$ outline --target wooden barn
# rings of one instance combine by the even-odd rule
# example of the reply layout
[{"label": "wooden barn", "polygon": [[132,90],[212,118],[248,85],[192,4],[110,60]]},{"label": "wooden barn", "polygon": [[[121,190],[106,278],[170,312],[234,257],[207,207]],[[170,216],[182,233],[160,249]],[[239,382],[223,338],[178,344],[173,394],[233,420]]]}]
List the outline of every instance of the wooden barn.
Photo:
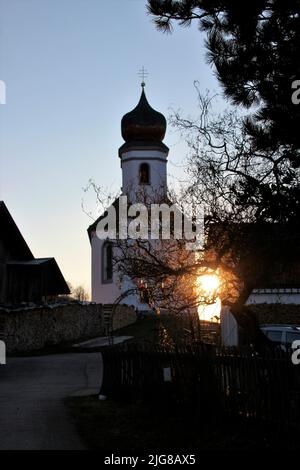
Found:
[{"label": "wooden barn", "polygon": [[33,255],[17,226],[3,201],[0,201],[0,304],[7,304],[14,305],[24,302],[45,302],[60,295],[66,295],[70,293],[68,286],[54,258],[45,258],[37,259]]}]

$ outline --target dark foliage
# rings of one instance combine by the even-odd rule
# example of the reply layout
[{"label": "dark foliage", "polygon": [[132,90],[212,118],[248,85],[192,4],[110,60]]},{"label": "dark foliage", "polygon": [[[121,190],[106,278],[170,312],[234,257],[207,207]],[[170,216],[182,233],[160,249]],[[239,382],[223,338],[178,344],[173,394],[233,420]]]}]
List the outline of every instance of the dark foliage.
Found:
[{"label": "dark foliage", "polygon": [[157,27],[164,31],[171,31],[173,21],[178,21],[181,26],[188,26],[194,20],[198,21],[200,28],[207,33],[206,47],[209,62],[214,65],[217,76],[226,96],[236,105],[251,108],[252,113],[245,119],[244,124],[248,134],[251,138],[254,151],[261,150],[280,153],[281,158],[289,161],[295,169],[300,166],[300,105],[294,105],[291,98],[293,92],[292,83],[300,77],[300,0],[253,0],[246,4],[238,0],[184,0],[180,1],[164,0],[148,0],[148,12],[154,16]]}]

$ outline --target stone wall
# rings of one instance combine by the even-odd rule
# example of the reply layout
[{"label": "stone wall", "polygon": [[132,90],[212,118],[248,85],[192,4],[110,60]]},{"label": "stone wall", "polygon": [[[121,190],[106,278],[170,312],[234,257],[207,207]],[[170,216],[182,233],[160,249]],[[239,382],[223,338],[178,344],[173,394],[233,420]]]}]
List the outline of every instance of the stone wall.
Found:
[{"label": "stone wall", "polygon": [[[1,337],[5,342],[8,353],[17,352],[22,352],[38,350],[51,346],[74,342],[104,335],[106,331],[105,325],[107,324],[110,309],[106,307],[106,322],[104,318],[104,310],[105,306],[101,304],[85,304],[76,303],[72,304],[51,306],[44,306],[40,308],[30,308],[14,310],[8,310],[0,309],[0,325]],[[111,323],[114,330],[118,329],[133,323],[136,321],[136,313],[133,308],[125,305],[119,305],[115,310]]]},{"label": "stone wall", "polygon": [[109,329],[114,331],[119,329],[125,326],[133,323],[132,318],[133,314],[136,321],[136,316],[135,309],[126,305],[121,305],[105,304],[103,306],[104,320],[105,324]]}]

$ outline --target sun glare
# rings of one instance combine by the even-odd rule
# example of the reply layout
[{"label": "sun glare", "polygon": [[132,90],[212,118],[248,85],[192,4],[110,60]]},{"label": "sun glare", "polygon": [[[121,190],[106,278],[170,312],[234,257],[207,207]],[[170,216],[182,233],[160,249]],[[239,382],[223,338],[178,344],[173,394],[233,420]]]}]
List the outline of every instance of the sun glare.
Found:
[{"label": "sun glare", "polygon": [[203,304],[198,307],[198,315],[200,320],[214,322],[219,321],[220,314],[221,310],[221,302],[220,298],[217,298],[215,303],[206,305]]},{"label": "sun glare", "polygon": [[202,291],[204,295],[206,295],[210,296],[217,292],[218,289],[220,285],[220,280],[218,276],[214,274],[204,274],[206,275],[199,276],[198,281],[199,290]]},{"label": "sun glare", "polygon": [[218,295],[218,290],[220,286],[220,281],[219,277],[215,274],[206,274],[199,277],[197,281],[199,292],[199,296],[202,300],[206,295],[210,301],[212,297],[215,298],[215,301],[206,305],[204,304],[199,305],[198,309],[198,313],[200,320],[211,321],[216,321],[220,314],[221,308],[221,301]]}]

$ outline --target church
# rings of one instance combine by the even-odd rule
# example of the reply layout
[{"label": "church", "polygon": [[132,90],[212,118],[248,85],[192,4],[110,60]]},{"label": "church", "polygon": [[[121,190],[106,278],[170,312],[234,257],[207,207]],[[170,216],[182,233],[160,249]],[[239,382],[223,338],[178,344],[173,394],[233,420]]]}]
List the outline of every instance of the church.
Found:
[{"label": "church", "polygon": [[[123,116],[121,123],[121,131],[124,143],[119,149],[119,155],[122,174],[122,182],[121,195],[126,195],[130,204],[139,202],[141,195],[147,195],[147,198],[164,198],[167,194],[167,162],[169,149],[163,142],[166,133],[167,123],[165,117],[159,112],[153,109],[148,102],[144,89],[145,85],[143,81],[141,96],[137,106],[131,111]],[[110,304],[115,302],[122,294],[130,288],[131,280],[121,282],[113,264],[113,247],[111,241],[98,238],[97,233],[97,225],[104,217],[104,213],[87,229],[91,246],[92,278],[92,301],[97,303]],[[149,306],[138,293],[127,296],[122,302],[133,306],[140,311],[149,311]],[[118,199],[113,204],[118,211]]]},{"label": "church", "polygon": [[[158,196],[162,201],[168,199],[167,168],[169,149],[163,142],[166,133],[167,125],[165,117],[159,112],[153,109],[148,102],[144,88],[146,84],[142,83],[142,90],[139,102],[133,110],[124,115],[121,121],[121,131],[124,143],[119,150],[120,163],[122,174],[121,196],[127,196],[129,204],[146,201],[142,198],[146,195],[150,201],[157,202]],[[255,236],[253,240],[258,240],[258,246],[253,245],[249,262],[250,271],[256,280],[251,294],[247,301],[247,305],[252,305],[257,309],[260,304],[266,312],[266,305],[270,305],[272,311],[282,310],[282,305],[300,305],[299,273],[299,250],[295,250],[299,245],[299,234],[287,233],[275,224],[267,224],[263,229],[260,237]],[[97,303],[108,304],[114,303],[126,292],[131,289],[135,290],[135,294],[130,294],[122,299],[122,303],[134,306],[138,311],[148,311],[150,308],[144,295],[129,278],[121,280],[114,263],[114,254],[113,239],[100,238],[97,234],[97,225],[107,216],[103,213],[88,229],[91,251],[92,301]],[[264,261],[264,257],[257,254],[263,251],[265,245],[272,248],[274,255],[272,262],[268,259]],[[293,262],[285,256],[284,246],[293,246]],[[252,231],[256,232],[259,228],[250,226],[246,231],[249,237],[249,242],[252,246]],[[118,213],[120,197],[112,204]],[[280,320],[276,312],[276,321]],[[299,314],[297,307],[297,319]]]}]

